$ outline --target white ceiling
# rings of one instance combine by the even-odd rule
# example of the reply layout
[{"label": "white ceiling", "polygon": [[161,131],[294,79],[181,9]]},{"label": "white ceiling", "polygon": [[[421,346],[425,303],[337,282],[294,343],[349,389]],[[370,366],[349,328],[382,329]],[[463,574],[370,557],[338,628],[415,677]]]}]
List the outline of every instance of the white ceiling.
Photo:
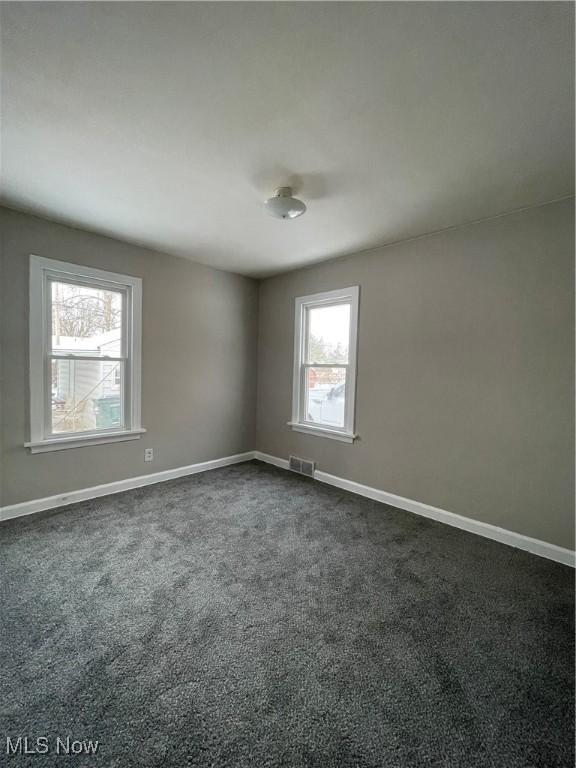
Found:
[{"label": "white ceiling", "polygon": [[[2,198],[6,204],[225,269],[261,276],[557,198],[573,193],[573,4],[560,2],[483,3],[16,3],[2,3]],[[310,210],[294,222],[271,219],[260,205],[275,187],[292,183]]]}]

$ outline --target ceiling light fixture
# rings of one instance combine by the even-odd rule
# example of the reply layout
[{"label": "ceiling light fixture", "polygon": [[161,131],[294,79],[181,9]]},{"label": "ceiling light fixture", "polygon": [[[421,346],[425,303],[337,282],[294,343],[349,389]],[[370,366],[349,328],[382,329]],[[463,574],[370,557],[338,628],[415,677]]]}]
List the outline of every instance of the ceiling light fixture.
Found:
[{"label": "ceiling light fixture", "polygon": [[275,218],[286,219],[293,219],[303,214],[306,210],[306,205],[300,200],[292,197],[292,187],[281,187],[276,189],[274,197],[269,198],[265,202],[265,206],[268,213]]}]

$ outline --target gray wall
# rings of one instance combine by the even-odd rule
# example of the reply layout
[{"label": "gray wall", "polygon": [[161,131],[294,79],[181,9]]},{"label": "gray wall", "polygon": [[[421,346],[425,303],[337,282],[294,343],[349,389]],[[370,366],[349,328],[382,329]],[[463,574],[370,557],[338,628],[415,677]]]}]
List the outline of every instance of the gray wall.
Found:
[{"label": "gray wall", "polygon": [[[247,451],[254,449],[257,318],[258,289],[256,281],[204,267],[194,263],[0,208],[0,244],[2,259],[2,411],[3,415],[2,488],[0,504],[6,505]],[[30,253],[142,277],[143,281],[142,420],[148,432],[141,440],[32,455],[22,445],[28,438],[28,258]],[[154,447],[155,462],[143,463],[144,446]]]},{"label": "gray wall", "polygon": [[[573,355],[574,345],[573,290],[574,220],[572,199],[455,230],[359,254],[263,281],[260,290],[257,449],[276,456],[301,455],[316,460],[320,470],[569,548],[574,547],[573,436]],[[294,297],[355,284],[361,285],[356,416],[358,439],[353,445],[293,432],[285,425],[291,415]]]},{"label": "gray wall", "polygon": [[[203,267],[194,263],[0,208],[2,271],[2,463],[1,504],[9,504],[256,449],[281,457],[292,453],[316,459],[321,470],[570,548],[574,547],[573,442],[573,204],[569,200],[433,236],[332,261],[260,282],[259,358],[257,362],[258,285],[255,281]],[[143,277],[143,422],[149,433],[138,441],[31,455],[22,447],[28,435],[28,255],[34,253]],[[291,413],[294,297],[351,284],[361,285],[356,429],[361,438],[352,445],[292,432],[286,425]],[[255,438],[255,374],[259,362],[257,433]],[[155,462],[144,464],[143,447],[155,447]]]}]

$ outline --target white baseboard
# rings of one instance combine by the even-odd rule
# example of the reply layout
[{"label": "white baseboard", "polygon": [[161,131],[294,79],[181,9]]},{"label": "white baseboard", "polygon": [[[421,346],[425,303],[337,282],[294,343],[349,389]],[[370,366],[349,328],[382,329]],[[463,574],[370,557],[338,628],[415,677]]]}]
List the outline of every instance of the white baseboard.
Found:
[{"label": "white baseboard", "polygon": [[[320,471],[315,471],[315,479],[342,489],[464,530],[572,567],[576,566],[574,551],[489,524],[469,518],[435,507]],[[120,492],[255,459],[271,464],[283,469],[288,469],[288,460],[273,456],[257,451],[250,451],[245,453],[100,485],[12,505],[0,507],[0,521],[22,516]]]},{"label": "white baseboard", "polygon": [[[314,476],[316,480],[351,492],[446,524],[555,561],[572,567],[576,566],[576,555],[574,551],[486,523],[469,518],[429,505],[348,480],[317,470]],[[254,458],[287,470],[289,461],[256,451]]]},{"label": "white baseboard", "polygon": [[254,450],[244,453],[204,462],[117,481],[92,487],[11,505],[0,507],[0,521],[60,507],[81,501],[100,497],[120,492],[214,469],[254,459]]},{"label": "white baseboard", "polygon": [[261,461],[278,467],[284,469],[289,469],[289,461],[287,460],[257,451],[255,451],[254,458]]}]

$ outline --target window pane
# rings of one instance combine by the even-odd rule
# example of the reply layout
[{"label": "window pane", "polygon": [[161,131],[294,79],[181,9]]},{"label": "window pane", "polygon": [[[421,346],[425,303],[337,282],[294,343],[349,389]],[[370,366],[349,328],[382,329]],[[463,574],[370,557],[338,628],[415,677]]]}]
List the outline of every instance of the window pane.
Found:
[{"label": "window pane", "polygon": [[331,305],[333,306],[309,308],[308,313],[308,323],[307,363],[348,363],[348,357],[350,312],[350,304]]},{"label": "window pane", "polygon": [[330,368],[308,367],[306,371],[305,392],[305,405],[306,413],[305,420],[335,427],[344,428],[345,401],[346,369],[336,367]]},{"label": "window pane", "polygon": [[120,361],[90,361],[89,360],[52,360],[51,379],[51,420],[53,433],[74,433],[101,429],[106,430],[124,426],[123,408],[124,374],[124,363]]},{"label": "window pane", "polygon": [[122,348],[121,337],[123,302],[123,294],[119,291],[108,290],[58,281],[51,281],[52,317],[52,351],[58,353],[71,353],[78,354],[120,356]]}]

